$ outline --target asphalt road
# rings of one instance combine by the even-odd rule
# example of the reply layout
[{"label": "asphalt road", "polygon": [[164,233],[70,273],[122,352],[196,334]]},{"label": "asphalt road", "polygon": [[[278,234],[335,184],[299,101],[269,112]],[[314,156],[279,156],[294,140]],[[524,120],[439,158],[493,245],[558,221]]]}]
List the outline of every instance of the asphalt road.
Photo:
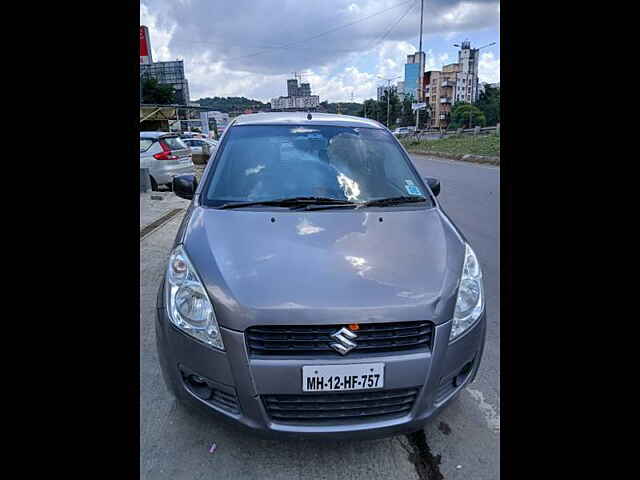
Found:
[{"label": "asphalt road", "polygon": [[[475,250],[483,267],[487,297],[488,326],[487,343],[478,376],[441,415],[425,428],[426,444],[419,448],[405,436],[365,442],[274,441],[254,438],[243,431],[204,414],[183,408],[170,396],[161,378],[155,346],[154,313],[156,292],[166,264],[166,260],[182,215],[175,216],[164,225],[141,240],[140,326],[141,330],[140,383],[140,477],[144,479],[344,479],[436,479],[439,471],[444,479],[494,480],[500,478],[500,453],[499,356],[500,352],[499,217],[499,168],[488,166],[441,160],[415,155],[413,161],[422,175],[440,178],[442,190],[439,198],[444,209],[465,234]],[[208,453],[213,442],[218,446],[214,453]]]}]

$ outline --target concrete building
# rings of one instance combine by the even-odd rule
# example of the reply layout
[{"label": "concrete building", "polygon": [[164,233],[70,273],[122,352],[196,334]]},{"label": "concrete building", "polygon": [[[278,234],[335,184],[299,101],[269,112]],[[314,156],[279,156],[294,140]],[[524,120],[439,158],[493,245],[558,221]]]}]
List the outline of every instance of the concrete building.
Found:
[{"label": "concrete building", "polygon": [[280,97],[271,99],[271,110],[308,110],[317,108],[319,105],[319,96],[315,95],[311,95],[307,96]]},{"label": "concrete building", "polygon": [[398,81],[396,87],[397,87],[396,94],[397,94],[400,101],[401,102],[403,102],[405,98],[404,87],[404,81]]},{"label": "concrete building", "polygon": [[443,67],[442,71],[431,70],[425,73],[424,95],[425,100],[429,105],[431,113],[429,123],[429,127],[435,128],[446,127],[450,121],[450,116],[453,105],[455,102],[456,89],[460,68],[460,64],[450,64]]},{"label": "concrete building", "polygon": [[397,86],[392,85],[389,87],[385,86],[381,86],[377,87],[377,101],[381,101],[385,95],[385,91],[389,88],[391,92],[397,94],[398,92]]},{"label": "concrete building", "polygon": [[298,91],[298,96],[311,96],[311,91],[310,84],[308,83],[301,83],[299,88]]},{"label": "concrete building", "polygon": [[420,71],[420,62],[422,59],[422,68],[424,69],[426,57],[424,52],[417,52],[412,55],[407,55],[407,61],[405,65],[404,80],[404,93],[407,95],[412,95],[414,99],[418,100],[418,89],[420,85],[422,74]]},{"label": "concrete building", "polygon": [[479,61],[479,50],[471,48],[469,41],[463,41],[458,54],[458,62],[460,69],[457,81],[456,101],[464,101],[468,103],[476,103],[478,99],[479,93],[478,67]]},{"label": "concrete building", "polygon": [[287,96],[274,98],[270,101],[272,110],[315,110],[319,105],[319,96],[315,95],[311,95],[311,88],[309,83],[302,83],[298,85],[298,79],[289,79],[287,82]]},{"label": "concrete building", "polygon": [[442,71],[433,70],[425,73],[424,89],[425,101],[428,101],[431,110],[430,127],[439,128],[446,128],[451,120],[450,116],[453,105],[457,102],[476,103],[481,90],[478,78],[479,49],[471,49],[470,41],[463,41],[458,56],[459,62],[443,66]]},{"label": "concrete building", "polygon": [[188,82],[184,74],[184,65],[182,60],[177,61],[157,62],[146,64],[140,64],[141,81],[147,78],[155,78],[161,84],[165,84],[172,85],[176,92],[176,103],[182,105],[188,105],[190,101]]},{"label": "concrete building", "polygon": [[289,97],[298,96],[298,80],[296,79],[290,79],[288,80],[287,81],[287,96]]}]

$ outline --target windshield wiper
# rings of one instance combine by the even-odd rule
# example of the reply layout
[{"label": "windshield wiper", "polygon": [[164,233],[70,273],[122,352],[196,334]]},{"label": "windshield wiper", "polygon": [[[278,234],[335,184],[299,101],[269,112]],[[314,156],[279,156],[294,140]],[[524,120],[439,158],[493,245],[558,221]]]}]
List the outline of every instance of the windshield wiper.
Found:
[{"label": "windshield wiper", "polygon": [[424,196],[399,196],[397,197],[392,197],[373,200],[361,203],[358,208],[362,207],[375,206],[383,206],[401,204],[405,203],[424,202],[427,200]]},{"label": "windshield wiper", "polygon": [[357,205],[359,204],[346,200],[324,197],[318,197],[311,196],[307,197],[294,197],[260,201],[240,202],[227,203],[217,208],[224,209],[239,208],[253,206],[271,206],[294,207],[304,207],[308,205]]}]

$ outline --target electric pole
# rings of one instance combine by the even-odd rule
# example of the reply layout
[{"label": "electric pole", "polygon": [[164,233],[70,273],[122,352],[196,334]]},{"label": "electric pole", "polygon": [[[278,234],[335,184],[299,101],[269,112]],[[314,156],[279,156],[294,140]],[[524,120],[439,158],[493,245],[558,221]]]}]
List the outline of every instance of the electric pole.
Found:
[{"label": "electric pole", "polygon": [[[418,79],[419,83],[418,92],[418,102],[421,102],[423,98],[423,94],[422,90],[423,86],[423,69],[424,71],[423,63],[422,44],[423,22],[423,12],[424,0],[421,0],[421,11],[420,30],[419,47],[420,63],[420,67]],[[416,134],[419,128],[419,113],[420,109],[416,109]]]},{"label": "electric pole", "polygon": [[387,128],[390,128],[390,82],[396,79],[401,77],[397,76],[389,79],[385,79],[379,76],[377,77],[380,78],[384,80],[388,83],[386,91],[387,99]]}]

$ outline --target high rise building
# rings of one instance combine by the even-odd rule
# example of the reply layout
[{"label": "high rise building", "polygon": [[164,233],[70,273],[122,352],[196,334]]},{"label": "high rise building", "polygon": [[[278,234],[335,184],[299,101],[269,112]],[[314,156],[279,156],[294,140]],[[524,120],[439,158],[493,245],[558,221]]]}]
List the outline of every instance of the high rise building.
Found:
[{"label": "high rise building", "polygon": [[188,82],[184,74],[184,64],[181,59],[176,61],[156,62],[149,64],[140,64],[141,81],[147,78],[155,78],[161,84],[166,84],[174,87],[176,94],[176,103],[182,105],[187,105],[190,101]]},{"label": "high rise building", "polygon": [[291,79],[287,80],[287,96],[289,97],[298,96],[298,91],[299,89],[298,84],[298,80],[296,79]]},{"label": "high rise building", "polygon": [[420,72],[420,64],[422,64],[422,68],[424,69],[426,57],[424,52],[416,52],[415,54],[407,55],[407,61],[405,65],[404,80],[404,93],[407,95],[412,95],[414,99],[418,100],[418,90],[420,82],[422,78],[422,72]]},{"label": "high rise building", "polygon": [[313,110],[319,106],[319,96],[315,95],[311,95],[311,88],[309,83],[302,83],[298,85],[298,79],[289,79],[287,82],[287,96],[274,98],[271,101],[271,110]]},{"label": "high rise building", "polygon": [[299,88],[298,91],[298,96],[311,96],[311,92],[310,85],[309,83],[301,83]]},{"label": "high rise building", "polygon": [[446,128],[450,122],[450,116],[453,105],[457,102],[476,103],[481,89],[478,78],[479,49],[472,49],[469,41],[463,41],[458,56],[458,63],[451,64],[443,66],[442,71],[429,71],[425,73],[424,92],[425,101],[429,103],[431,112],[430,127],[441,128]]}]

